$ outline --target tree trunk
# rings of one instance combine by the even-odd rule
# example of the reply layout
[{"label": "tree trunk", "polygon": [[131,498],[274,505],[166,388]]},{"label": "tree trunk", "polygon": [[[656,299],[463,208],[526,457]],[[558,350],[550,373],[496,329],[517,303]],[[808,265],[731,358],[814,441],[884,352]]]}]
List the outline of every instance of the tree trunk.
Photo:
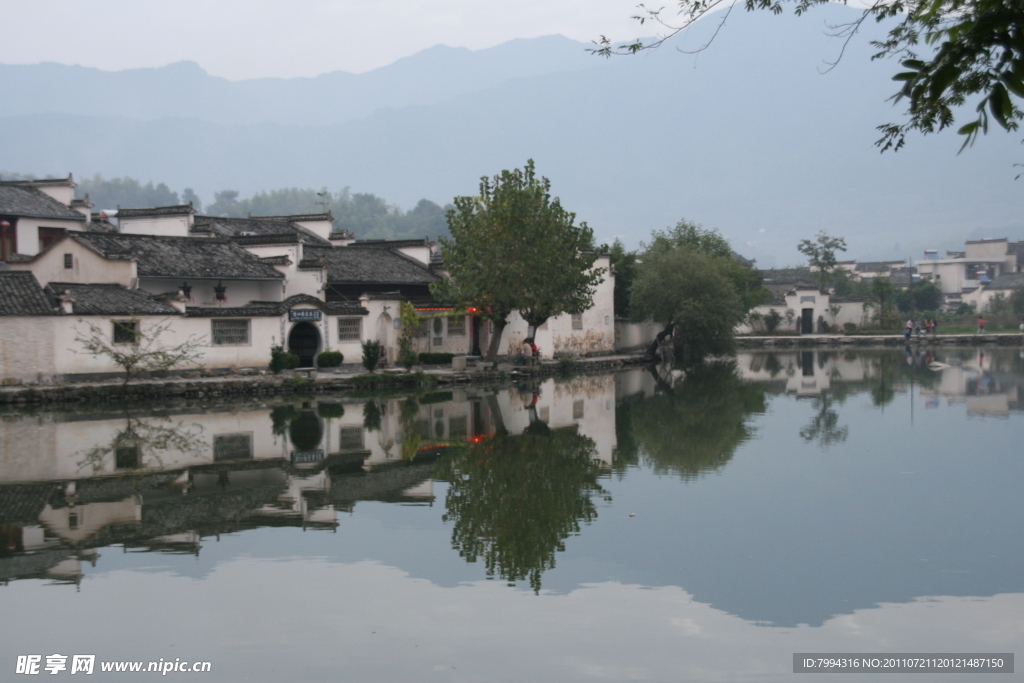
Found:
[{"label": "tree trunk", "polygon": [[508,434],[496,395],[490,392],[485,398],[495,429],[495,436],[504,436]]},{"label": "tree trunk", "polygon": [[648,348],[645,355],[654,357],[662,341],[667,337],[671,335],[674,329],[674,322],[670,322],[661,332],[659,332],[655,339]]},{"label": "tree trunk", "polygon": [[491,337],[485,361],[494,363],[496,360],[503,331],[507,323],[505,319],[492,321],[494,328]]}]

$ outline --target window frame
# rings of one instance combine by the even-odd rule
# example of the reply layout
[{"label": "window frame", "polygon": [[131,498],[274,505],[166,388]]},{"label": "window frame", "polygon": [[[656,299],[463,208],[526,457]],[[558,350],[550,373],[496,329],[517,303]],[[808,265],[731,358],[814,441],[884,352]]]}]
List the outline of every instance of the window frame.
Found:
[{"label": "window frame", "polygon": [[[131,346],[138,345],[140,334],[140,324],[138,320],[130,319],[128,320],[112,320],[112,344],[117,345]],[[119,334],[126,335],[130,330],[131,339],[127,340],[123,338],[119,340]]]},{"label": "window frame", "polygon": [[466,336],[466,316],[454,316],[448,318],[447,325],[447,336],[452,337],[459,337]]},{"label": "window frame", "polygon": [[[337,340],[340,342],[357,342],[362,340],[362,317],[346,316],[337,318]],[[355,336],[343,336],[343,331],[346,327],[343,323],[350,323],[355,322]]]},{"label": "window frame", "polygon": [[[252,340],[251,319],[245,318],[212,318],[211,323],[210,342],[211,346],[252,346]],[[226,323],[239,323],[243,323],[245,328],[245,341],[218,341],[218,332],[217,328],[218,324],[223,325]],[[225,330],[220,330],[222,340]]]}]

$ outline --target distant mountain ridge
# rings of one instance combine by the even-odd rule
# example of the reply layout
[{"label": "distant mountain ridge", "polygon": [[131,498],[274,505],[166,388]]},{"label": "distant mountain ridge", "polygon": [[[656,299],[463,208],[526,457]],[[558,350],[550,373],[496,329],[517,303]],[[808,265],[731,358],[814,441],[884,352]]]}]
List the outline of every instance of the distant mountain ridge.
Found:
[{"label": "distant mountain ridge", "polygon": [[[120,79],[116,96],[96,79],[76,92],[66,80],[76,67],[39,67],[33,72],[39,95],[6,77],[12,67],[0,67],[0,85],[24,101],[0,106],[0,169],[23,172],[122,175],[165,182],[175,188],[192,187],[209,202],[213,191],[230,188],[246,193],[282,187],[324,187],[374,193],[408,208],[424,196],[443,206],[455,195],[475,193],[479,177],[521,165],[532,157],[566,207],[591,224],[600,242],[621,235],[630,245],[684,217],[721,230],[738,251],[767,265],[802,262],[795,244],[821,230],[847,237],[850,257],[917,258],[924,246],[961,243],[971,233],[1024,238],[1024,199],[1013,163],[1023,161],[1018,138],[996,132],[959,156],[955,133],[912,138],[904,151],[881,155],[873,145],[876,125],[897,119],[901,111],[886,101],[897,87],[890,79],[898,64],[870,61],[867,41],[885,28],[872,25],[849,47],[839,67],[822,76],[818,68],[838,53],[838,44],[822,38],[822,24],[847,22],[857,11],[831,4],[803,18],[736,11],[709,50],[689,56],[667,46],[651,54],[605,60],[586,54],[585,45],[559,37],[518,41],[480,52],[436,47],[365,75],[331,74],[312,79],[227,82],[188,65],[89,76]],[[333,112],[326,103],[360,88],[368,95]],[[686,36],[686,46],[700,45],[713,23]]]},{"label": "distant mountain ridge", "polygon": [[162,67],[111,71],[49,63],[33,65],[0,65],[0,117],[34,114],[62,114],[103,113],[140,120],[153,120],[167,117],[193,119],[222,124],[268,124],[321,125],[341,123],[372,114],[376,109],[431,104],[492,87],[512,79],[597,67],[598,63],[576,42],[559,35],[526,40],[516,40],[492,48],[476,51],[439,45],[361,75],[338,71],[311,78],[270,78],[233,81],[209,75],[196,62],[184,61]]}]

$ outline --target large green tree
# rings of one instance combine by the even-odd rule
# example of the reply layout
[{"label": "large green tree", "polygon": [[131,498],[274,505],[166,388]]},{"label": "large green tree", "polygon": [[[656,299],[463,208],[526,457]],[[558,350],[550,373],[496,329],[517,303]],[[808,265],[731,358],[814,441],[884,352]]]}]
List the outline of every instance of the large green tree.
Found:
[{"label": "large green tree", "polygon": [[762,302],[766,294],[755,271],[738,261],[727,240],[716,231],[703,229],[699,225],[682,220],[673,228],[653,232],[650,243],[645,245],[630,293],[630,310],[633,317],[640,320],[648,319],[664,325],[658,341],[672,333],[678,358],[688,364],[698,362],[706,356],[730,351],[733,346],[733,330],[745,317],[750,308]]},{"label": "large green tree", "polygon": [[653,396],[624,402],[617,408],[618,448],[616,468],[645,462],[657,474],[671,474],[686,479],[692,479],[720,469],[730,461],[738,446],[752,438],[755,430],[750,424],[752,415],[765,413],[766,407],[766,385],[741,380],[734,362],[715,362],[701,365],[688,372],[684,380],[672,387],[662,384]]},{"label": "large green tree", "polygon": [[565,540],[598,517],[594,497],[611,500],[599,483],[601,468],[593,441],[571,429],[548,430],[541,421],[538,429],[529,429],[521,435],[500,434],[487,441],[457,449],[435,465],[434,476],[448,482],[443,521],[453,523],[452,545],[467,562],[483,561],[488,577],[497,577],[510,583],[527,580],[535,592],[540,592],[542,572],[554,567],[556,553],[565,550]]},{"label": "large green tree", "polygon": [[594,269],[593,233],[585,223],[575,224],[575,215],[562,207],[558,198],[550,195],[550,180],[536,176],[533,160],[529,160],[523,169],[505,170],[493,178],[481,178],[478,195],[457,197],[447,215],[451,239],[441,239],[445,266],[452,278],[433,288],[435,296],[461,307],[475,309],[495,326],[486,358],[494,361],[508,316],[517,310],[530,326],[539,327],[549,318],[564,313],[581,313],[592,305],[593,292],[603,276],[601,269]]},{"label": "large green tree", "polygon": [[[892,99],[906,103],[905,120],[878,126],[883,135],[876,143],[884,149],[900,149],[908,132],[934,133],[954,125],[954,112],[965,106],[975,106],[976,116],[958,129],[966,146],[988,129],[990,118],[1007,131],[1016,130],[1023,114],[1019,102],[1024,94],[1024,5],[1018,0],[879,0],[868,4],[856,20],[834,28],[834,34],[849,42],[865,21],[893,21],[885,40],[871,42],[876,51],[872,58],[898,58],[905,70],[892,77],[902,85]],[[670,17],[663,8],[651,9],[640,4],[639,22],[659,25],[664,32],[656,38],[616,46],[603,36],[594,52],[604,55],[632,54],[661,45],[707,14],[728,7],[721,20],[723,24],[735,5],[728,0],[677,0],[677,17]],[[743,0],[742,5],[747,11],[768,10],[779,15],[787,4],[799,15],[830,0]]]}]

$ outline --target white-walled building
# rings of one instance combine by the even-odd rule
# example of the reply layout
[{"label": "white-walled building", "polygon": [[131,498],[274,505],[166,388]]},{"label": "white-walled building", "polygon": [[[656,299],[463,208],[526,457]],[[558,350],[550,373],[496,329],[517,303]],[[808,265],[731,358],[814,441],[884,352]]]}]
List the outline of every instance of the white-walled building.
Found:
[{"label": "white-walled building", "polygon": [[75,200],[73,189],[77,186],[70,175],[64,179],[0,181],[0,262],[7,261],[16,254],[31,256],[40,252],[69,232],[85,231],[90,228],[89,199]]},{"label": "white-walled building", "polygon": [[953,304],[962,302],[978,304],[988,296],[982,296],[980,292],[1002,275],[1020,273],[1024,268],[1024,242],[1011,243],[1007,238],[966,241],[964,252],[947,252],[946,258],[940,258],[936,250],[926,250],[924,259],[916,264],[921,279],[932,282],[941,289],[947,302]]},{"label": "white-walled building", "polygon": [[[272,346],[279,345],[300,357],[301,366],[313,366],[322,351],[342,351],[347,363],[358,364],[364,340],[380,340],[386,366],[397,362],[402,302],[412,302],[422,319],[413,336],[413,351],[472,355],[488,348],[490,328],[469,310],[464,316],[435,301],[429,287],[446,277],[437,244],[426,240],[356,241],[350,234],[334,230],[331,214],[229,218],[196,215],[191,205],[117,210],[115,225],[102,220],[89,220],[87,207],[72,208],[74,184],[70,177],[64,180],[0,183],[0,217],[9,216],[4,234],[11,251],[3,268],[33,277],[0,281],[0,296],[12,301],[26,295],[31,305],[11,307],[0,321],[0,377],[27,380],[121,372],[105,357],[83,352],[80,336],[97,325],[113,337],[131,326],[141,335],[162,326],[162,341],[169,345],[201,339],[201,366],[209,369],[266,368]],[[606,269],[592,308],[580,315],[553,317],[536,332],[536,341],[543,355],[611,353],[614,349],[613,275],[607,255],[600,257],[594,267]],[[521,354],[528,327],[516,313],[506,328],[499,354]],[[33,234],[34,248],[24,249],[33,213],[44,214],[45,210],[67,222],[53,232]]]}]

